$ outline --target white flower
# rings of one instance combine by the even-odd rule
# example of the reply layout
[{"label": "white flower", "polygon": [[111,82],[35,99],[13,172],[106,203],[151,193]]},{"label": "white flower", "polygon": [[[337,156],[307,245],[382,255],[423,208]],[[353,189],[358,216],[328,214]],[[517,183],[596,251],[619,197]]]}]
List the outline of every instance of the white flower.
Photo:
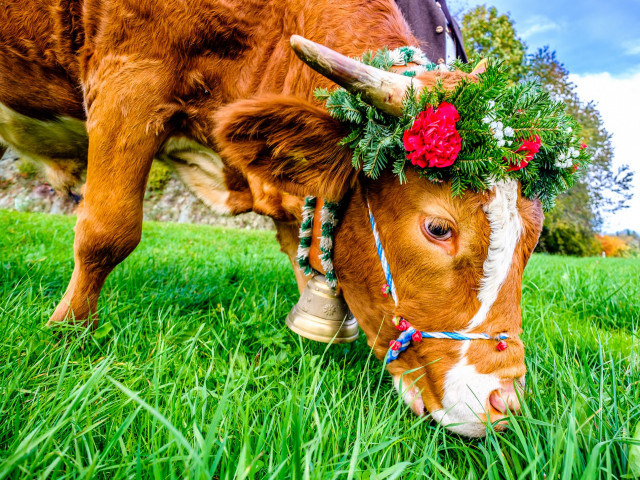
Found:
[{"label": "white flower", "polygon": [[506,127],[504,130],[504,135],[507,137],[513,137],[514,135],[514,130],[510,127]]},{"label": "white flower", "polygon": [[504,137],[503,131],[501,130],[496,130],[493,136],[497,140],[502,140]]},{"label": "white flower", "polygon": [[501,147],[505,146],[505,140],[498,140],[497,145],[499,146],[497,147]]},{"label": "white flower", "polygon": [[575,147],[570,147],[568,152],[570,157],[575,158],[577,158],[579,155],[579,151],[574,148]]},{"label": "white flower", "polygon": [[491,123],[492,119],[488,116],[485,116],[482,120],[482,122],[486,124]]},{"label": "white flower", "polygon": [[570,148],[568,152],[560,152],[557,157],[554,166],[557,168],[567,168],[571,167],[573,163],[572,158],[572,148]]},{"label": "white flower", "polygon": [[568,127],[566,131],[567,134],[569,134],[573,131],[571,127]]},{"label": "white flower", "polygon": [[495,107],[495,101],[491,100],[488,101],[489,108],[493,110]]}]

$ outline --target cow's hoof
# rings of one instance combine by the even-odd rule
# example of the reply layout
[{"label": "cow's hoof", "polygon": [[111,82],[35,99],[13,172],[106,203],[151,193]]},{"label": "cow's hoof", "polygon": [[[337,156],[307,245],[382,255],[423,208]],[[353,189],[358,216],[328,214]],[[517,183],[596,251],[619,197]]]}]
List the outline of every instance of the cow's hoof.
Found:
[{"label": "cow's hoof", "polygon": [[81,320],[74,318],[66,318],[61,320],[57,320],[52,318],[46,323],[46,327],[52,329],[58,330],[63,329],[88,329],[92,331],[96,330],[99,324],[99,319],[95,316],[90,319]]},{"label": "cow's hoof", "polygon": [[46,325],[47,328],[56,329],[89,329],[92,331],[98,327],[99,320],[97,314],[92,314],[88,311],[84,312],[74,312],[64,300],[58,306],[48,321]]}]

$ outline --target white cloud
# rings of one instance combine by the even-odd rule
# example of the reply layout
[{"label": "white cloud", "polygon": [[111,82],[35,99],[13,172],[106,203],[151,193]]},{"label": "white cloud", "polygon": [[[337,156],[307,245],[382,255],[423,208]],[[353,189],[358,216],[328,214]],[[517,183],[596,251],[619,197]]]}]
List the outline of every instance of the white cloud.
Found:
[{"label": "white cloud", "polygon": [[559,30],[560,26],[556,23],[545,17],[540,16],[536,16],[535,18],[527,22],[528,26],[525,25],[524,30],[520,35],[524,40],[528,40],[532,37],[541,33],[552,31]]},{"label": "white cloud", "polygon": [[640,54],[640,39],[634,39],[636,40],[628,41],[624,42],[623,45],[624,53],[628,55],[636,55]]},{"label": "white cloud", "polygon": [[615,167],[627,163],[635,171],[634,186],[634,197],[630,204],[630,208],[619,211],[606,220],[604,229],[610,232],[630,228],[640,232],[640,69],[619,75],[612,75],[608,72],[592,74],[571,74],[569,79],[576,84],[578,94],[583,101],[596,101],[606,129],[612,136],[612,144],[615,149],[613,163]]}]

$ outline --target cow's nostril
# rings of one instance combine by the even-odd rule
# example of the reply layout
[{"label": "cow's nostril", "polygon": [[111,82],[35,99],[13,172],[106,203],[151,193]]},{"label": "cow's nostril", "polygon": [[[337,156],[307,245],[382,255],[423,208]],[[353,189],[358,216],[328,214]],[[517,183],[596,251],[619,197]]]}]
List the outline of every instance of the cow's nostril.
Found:
[{"label": "cow's nostril", "polygon": [[501,413],[506,414],[507,410],[509,410],[513,413],[518,413],[520,410],[520,403],[516,392],[512,384],[511,385],[507,385],[502,388],[495,390],[490,394],[489,399],[491,406]]},{"label": "cow's nostril", "polygon": [[506,413],[507,410],[506,401],[503,396],[501,390],[495,390],[490,393],[489,399],[491,406],[501,413]]}]

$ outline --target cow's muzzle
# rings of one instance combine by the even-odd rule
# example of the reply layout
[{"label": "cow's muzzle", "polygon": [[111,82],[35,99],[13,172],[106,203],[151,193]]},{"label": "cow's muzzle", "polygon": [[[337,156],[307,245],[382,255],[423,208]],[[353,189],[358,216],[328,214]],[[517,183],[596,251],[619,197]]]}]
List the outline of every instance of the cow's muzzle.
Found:
[{"label": "cow's muzzle", "polygon": [[[501,414],[505,415],[509,412],[516,414],[520,413],[521,408],[519,396],[521,395],[522,391],[519,380],[506,380],[501,382],[501,387],[491,392],[489,396],[489,403],[491,407]],[[520,392],[515,391],[520,389]]]}]

